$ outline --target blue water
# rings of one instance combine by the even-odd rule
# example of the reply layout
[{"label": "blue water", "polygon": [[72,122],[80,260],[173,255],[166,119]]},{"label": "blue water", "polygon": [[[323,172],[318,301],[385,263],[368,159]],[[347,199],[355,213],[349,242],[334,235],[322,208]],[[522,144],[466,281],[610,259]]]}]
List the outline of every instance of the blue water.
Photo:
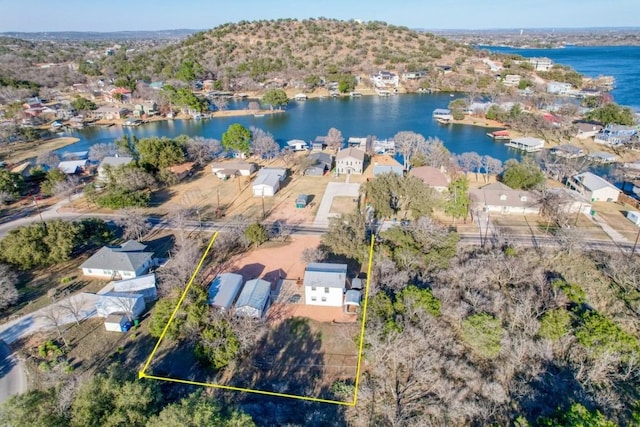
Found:
[{"label": "blue water", "polygon": [[[205,120],[178,120],[154,122],[136,127],[113,126],[108,128],[94,127],[72,132],[68,135],[80,138],[78,143],[62,148],[60,152],[85,151],[94,143],[109,142],[125,134],[135,135],[140,138],[155,136],[174,137],[183,134],[219,139],[231,123],[239,123],[247,127],[255,126],[272,133],[281,146],[292,139],[314,140],[316,136],[326,135],[331,127],[339,128],[345,139],[373,135],[379,139],[392,138],[398,131],[414,131],[426,137],[439,137],[452,153],[475,152],[503,160],[520,157],[520,152],[504,146],[503,142],[496,142],[486,136],[488,130],[482,127],[459,125],[439,125],[432,117],[433,109],[446,107],[454,98],[447,94],[416,94],[386,97],[368,96],[359,98],[313,99],[301,102],[292,101],[287,107],[286,112],[262,117],[247,116],[216,118]],[[230,109],[242,109],[247,106],[244,102],[230,103]]]},{"label": "blue water", "polygon": [[[133,128],[115,126],[108,128],[94,127],[73,132],[69,135],[81,138],[78,143],[62,148],[61,152],[87,150],[93,143],[110,142],[126,133],[140,137],[161,136],[173,137],[183,134],[219,139],[230,124],[239,123],[245,126],[255,126],[272,133],[281,146],[289,139],[313,140],[316,136],[326,135],[331,126],[339,129],[345,137],[375,135],[379,139],[390,138],[400,131],[414,131],[426,137],[439,137],[451,152],[456,153],[475,151],[482,155],[489,155],[504,161],[510,158],[520,158],[521,152],[505,147],[502,142],[494,141],[486,136],[488,129],[472,126],[455,125],[441,126],[431,118],[433,109],[447,107],[450,101],[461,95],[452,97],[448,94],[416,94],[387,97],[338,98],[314,99],[301,102],[291,101],[285,113],[261,117],[245,116],[196,121],[192,120],[179,120],[156,122]],[[611,75],[616,78],[616,86],[612,93],[617,103],[640,109],[640,47],[635,46],[614,47],[568,47],[560,49],[517,49],[491,46],[492,51],[519,54],[526,57],[547,56],[557,63],[569,65],[586,76]],[[230,103],[229,109],[245,109],[248,103],[240,101]]]},{"label": "blue water", "polygon": [[482,46],[482,48],[497,52],[512,54],[518,54],[524,57],[547,57],[559,64],[569,65],[577,71],[589,77],[596,77],[600,75],[607,75],[614,76],[616,81],[615,89],[611,93],[617,103],[631,107],[635,110],[640,110],[640,46],[599,46],[587,47],[569,46],[564,48],[544,49],[526,49],[502,47]]}]

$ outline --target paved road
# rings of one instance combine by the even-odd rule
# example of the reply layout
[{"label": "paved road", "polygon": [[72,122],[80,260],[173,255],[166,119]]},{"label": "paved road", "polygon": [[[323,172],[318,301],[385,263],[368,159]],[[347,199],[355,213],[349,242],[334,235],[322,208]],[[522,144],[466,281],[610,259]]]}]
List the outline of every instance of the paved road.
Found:
[{"label": "paved road", "polygon": [[27,382],[26,377],[22,363],[16,356],[12,354],[8,346],[2,341],[0,341],[0,404],[7,400],[11,395],[25,392],[27,389]]}]

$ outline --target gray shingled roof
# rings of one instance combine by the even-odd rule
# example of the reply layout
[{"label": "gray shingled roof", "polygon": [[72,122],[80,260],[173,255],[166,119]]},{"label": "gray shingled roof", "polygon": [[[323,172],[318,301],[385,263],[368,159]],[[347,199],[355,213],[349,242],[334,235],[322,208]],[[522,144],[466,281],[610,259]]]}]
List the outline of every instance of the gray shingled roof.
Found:
[{"label": "gray shingled roof", "polygon": [[304,286],[313,286],[345,289],[346,284],[347,264],[317,263],[309,263],[305,271],[304,278]]},{"label": "gray shingled roof", "polygon": [[143,252],[146,246],[135,241],[129,241],[120,247],[108,247],[106,246],[102,248],[80,266],[80,268],[109,270],[126,271],[136,271],[153,257],[153,252]]}]

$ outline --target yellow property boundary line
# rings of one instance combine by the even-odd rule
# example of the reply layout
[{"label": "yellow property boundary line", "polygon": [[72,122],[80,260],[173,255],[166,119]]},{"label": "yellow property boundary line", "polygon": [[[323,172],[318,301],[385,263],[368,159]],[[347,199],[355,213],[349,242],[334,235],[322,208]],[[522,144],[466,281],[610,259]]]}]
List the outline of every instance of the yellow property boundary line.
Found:
[{"label": "yellow property boundary line", "polygon": [[144,378],[199,386],[272,396],[296,399],[300,400],[332,404],[348,406],[356,406],[357,402],[363,350],[365,327],[373,257],[373,247],[375,238],[372,234],[369,252],[369,260],[367,270],[367,279],[364,299],[362,321],[359,341],[358,358],[356,371],[354,397],[351,402],[333,400],[304,396],[231,386],[211,383],[207,383],[176,378],[166,377],[151,375],[146,373],[159,347],[184,300],[213,244],[218,236],[218,232],[215,232],[189,281],[177,303],[169,319],[156,343],[143,368],[138,374],[139,380]]}]

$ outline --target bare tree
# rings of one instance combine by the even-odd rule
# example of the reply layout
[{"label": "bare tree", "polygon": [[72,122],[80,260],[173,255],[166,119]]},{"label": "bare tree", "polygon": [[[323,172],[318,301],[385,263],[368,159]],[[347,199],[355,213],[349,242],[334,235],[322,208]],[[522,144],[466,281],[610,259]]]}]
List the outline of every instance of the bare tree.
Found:
[{"label": "bare tree", "polygon": [[427,165],[437,168],[443,167],[449,170],[451,161],[451,154],[439,138],[431,138],[431,137],[423,142],[419,142],[415,149],[414,155],[421,154],[425,159]]},{"label": "bare tree", "polygon": [[65,324],[65,312],[59,306],[55,305],[51,305],[41,311],[40,317],[44,320],[46,326],[55,329],[58,337],[64,343],[65,347],[68,347],[68,343],[65,337],[64,332],[65,332],[63,327]]},{"label": "bare tree", "polygon": [[219,140],[196,136],[187,140],[186,145],[187,154],[189,159],[198,165],[201,166],[205,165],[223,151]]},{"label": "bare tree", "polygon": [[212,102],[216,108],[220,111],[226,110],[228,106],[228,100],[224,97],[214,97],[212,101]]},{"label": "bare tree", "polygon": [[251,126],[250,129],[252,137],[252,146],[254,154],[261,159],[265,158],[269,160],[275,158],[279,150],[279,145],[275,141],[272,134],[254,126]]},{"label": "bare tree", "polygon": [[320,247],[313,248],[305,248],[302,253],[301,258],[303,262],[307,263],[311,263],[320,262],[326,259],[327,254],[325,250]]},{"label": "bare tree", "polygon": [[91,146],[89,150],[89,160],[98,162],[101,161],[106,157],[110,156],[114,156],[118,154],[124,154],[116,144],[112,143],[99,143]]},{"label": "bare tree", "polygon": [[292,165],[295,158],[295,154],[289,147],[285,147],[279,151],[279,158],[283,161],[284,165],[288,168]]},{"label": "bare tree", "polygon": [[7,264],[0,264],[0,309],[3,309],[17,302],[19,298],[19,294],[16,285],[18,281],[18,277]]},{"label": "bare tree", "polygon": [[178,206],[174,206],[168,214],[168,221],[172,228],[178,231],[178,244],[181,245],[187,240],[185,233],[185,231],[188,227],[188,222],[193,216],[195,212],[193,208]]},{"label": "bare tree", "polygon": [[65,180],[55,183],[51,190],[53,194],[60,197],[64,197],[68,198],[69,203],[73,206],[73,196],[76,192],[77,187],[79,183],[79,178],[75,175],[68,175]]},{"label": "bare tree", "polygon": [[177,289],[183,289],[193,273],[197,264],[200,253],[199,245],[194,240],[186,239],[182,242],[178,242],[175,247],[170,253],[170,258],[168,264],[157,270],[158,284],[159,292],[163,295],[169,295]]},{"label": "bare tree", "polygon": [[131,239],[138,240],[145,236],[149,232],[151,225],[146,214],[139,209],[128,208],[121,210],[122,216],[116,220],[116,224],[124,229],[123,237],[126,239]]},{"label": "bare tree", "polygon": [[71,296],[59,302],[58,305],[65,312],[73,317],[78,326],[83,318],[83,294],[79,294],[74,296]]},{"label": "bare tree", "polygon": [[110,176],[114,184],[122,187],[130,191],[134,191],[151,188],[156,184],[156,179],[142,168],[126,167],[121,166],[113,169]]},{"label": "bare tree", "polygon": [[48,151],[37,156],[36,163],[39,165],[45,165],[51,168],[56,168],[60,162],[60,158],[58,154],[52,151]]},{"label": "bare tree", "polygon": [[328,132],[325,142],[328,148],[333,150],[337,152],[343,147],[344,138],[339,130],[335,128],[331,128]]},{"label": "bare tree", "polygon": [[250,101],[248,105],[248,109],[252,111],[258,111],[260,108],[260,104],[256,101]]},{"label": "bare tree", "polygon": [[503,169],[502,161],[487,155],[482,157],[482,165],[485,172],[485,182],[488,182],[489,175],[502,173]]},{"label": "bare tree", "polygon": [[400,153],[403,158],[404,168],[408,169],[411,158],[415,153],[419,146],[423,146],[426,142],[424,136],[411,131],[400,131],[393,138],[395,145],[396,152]]}]

